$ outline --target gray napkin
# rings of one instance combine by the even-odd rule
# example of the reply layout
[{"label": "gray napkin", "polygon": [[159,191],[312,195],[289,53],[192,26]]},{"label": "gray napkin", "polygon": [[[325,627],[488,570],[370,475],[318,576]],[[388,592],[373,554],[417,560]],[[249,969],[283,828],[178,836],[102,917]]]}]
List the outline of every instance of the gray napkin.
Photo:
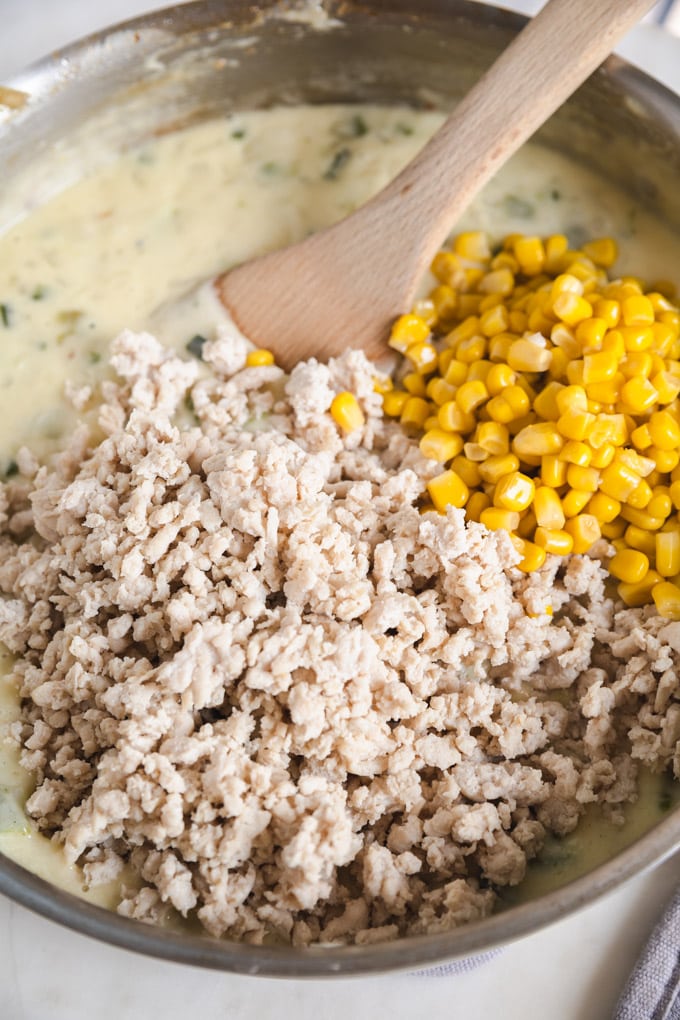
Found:
[{"label": "gray napkin", "polygon": [[678,891],[651,936],[633,971],[615,1011],[614,1020],[680,1020],[680,891]]}]

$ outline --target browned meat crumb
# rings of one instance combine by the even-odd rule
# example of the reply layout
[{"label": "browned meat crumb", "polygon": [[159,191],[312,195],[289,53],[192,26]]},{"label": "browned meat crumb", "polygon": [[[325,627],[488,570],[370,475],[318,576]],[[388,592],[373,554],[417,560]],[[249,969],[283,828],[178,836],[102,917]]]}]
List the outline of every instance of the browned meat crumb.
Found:
[{"label": "browned meat crumb", "polygon": [[[372,941],[447,929],[493,910],[496,886],[519,883],[548,832],[571,831],[588,803],[599,802],[615,815],[636,795],[636,762],[680,776],[680,625],[660,619],[652,609],[622,609],[605,596],[605,572],[589,557],[553,558],[536,575],[521,575],[508,536],[464,521],[462,511],[422,515],[417,506],[426,479],[438,470],[394,424],[383,420],[365,357],[353,351],[328,365],[301,363],[287,379],[278,368],[244,368],[246,347],[227,337],[205,346],[213,374],[197,381],[195,366],[170,355],[150,335],[125,333],[114,343],[112,362],[122,382],[104,384],[98,425],[80,428],[63,452],[42,468],[27,451],[18,458],[20,473],[0,490],[0,637],[17,656],[13,678],[22,701],[22,719],[14,728],[24,765],[37,779],[26,810],[95,884],[117,875],[124,863],[140,880],[118,907],[126,915],[155,921],[169,903],[183,915],[193,910],[210,933],[258,942],[272,934],[299,945],[315,941]],[[339,390],[355,392],[367,417],[363,429],[344,437],[327,411]],[[188,402],[197,423],[181,426]]]}]

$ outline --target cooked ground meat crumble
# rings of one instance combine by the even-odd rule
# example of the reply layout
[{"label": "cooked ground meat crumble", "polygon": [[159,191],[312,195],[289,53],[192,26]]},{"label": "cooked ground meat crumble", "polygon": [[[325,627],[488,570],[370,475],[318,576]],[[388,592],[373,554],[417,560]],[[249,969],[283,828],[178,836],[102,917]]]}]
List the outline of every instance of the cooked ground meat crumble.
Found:
[{"label": "cooked ground meat crumble", "polygon": [[[103,383],[97,421],[82,425],[63,451],[42,467],[26,449],[18,457],[19,474],[0,487],[0,637],[17,657],[12,675],[22,700],[22,718],[11,730],[37,783],[26,810],[96,885],[122,872],[134,874],[117,909],[126,916],[158,921],[169,903],[183,915],[193,911],[209,932],[257,943],[271,936],[300,945],[321,941],[366,943],[415,933],[443,931],[493,911],[498,886],[518,884],[547,834],[571,832],[587,805],[597,801],[616,822],[635,795],[637,763],[680,776],[680,624],[661,619],[652,607],[625,610],[605,592],[605,572],[594,556],[549,557],[543,569],[527,576],[507,535],[464,521],[463,511],[421,514],[418,505],[426,481],[439,470],[395,424],[383,419],[368,361],[353,351],[325,366],[310,360],[286,376],[276,367],[245,368],[246,342],[227,331],[203,350],[210,374],[169,353],[150,335],[124,332],[113,344],[112,364],[121,381]],[[344,436],[328,412],[335,393],[354,392],[367,418],[363,428]],[[84,409],[94,400],[85,389],[70,395]],[[183,424],[189,406],[198,424]]]}]

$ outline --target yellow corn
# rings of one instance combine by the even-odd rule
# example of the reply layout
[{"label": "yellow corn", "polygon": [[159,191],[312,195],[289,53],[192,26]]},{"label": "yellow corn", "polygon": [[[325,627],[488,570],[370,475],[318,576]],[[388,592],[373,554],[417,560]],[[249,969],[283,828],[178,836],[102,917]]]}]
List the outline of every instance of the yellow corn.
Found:
[{"label": "yellow corn", "polygon": [[559,496],[553,488],[543,485],[536,488],[533,503],[533,510],[538,526],[553,530],[562,530],[565,523],[565,513]]},{"label": "yellow corn", "polygon": [[594,516],[586,513],[582,513],[567,520],[563,529],[571,536],[573,543],[572,551],[576,554],[585,554],[601,536],[600,524]]},{"label": "yellow corn", "polygon": [[518,512],[502,508],[492,506],[483,510],[480,515],[480,522],[490,530],[506,530],[511,532],[517,528],[520,520],[520,516]]},{"label": "yellow corn", "polygon": [[586,507],[587,513],[594,515],[601,525],[613,522],[619,515],[621,508],[621,503],[615,499],[601,492],[595,492],[591,497]]},{"label": "yellow corn", "polygon": [[[331,415],[335,421],[344,431],[349,432],[353,431],[363,426],[365,422],[365,418],[355,396],[351,393],[346,391],[340,393],[335,396],[331,404],[330,411]],[[392,396],[392,393],[384,395],[387,397]]]},{"label": "yellow corn", "polygon": [[573,538],[569,533],[564,530],[558,529],[548,529],[541,527],[537,527],[534,538],[536,544],[543,548],[545,552],[563,556],[571,553],[573,546]]},{"label": "yellow corn", "polygon": [[501,455],[509,452],[509,432],[505,425],[493,421],[480,424],[477,430],[476,439],[479,444],[485,451],[491,455]]},{"label": "yellow corn", "polygon": [[607,495],[621,502],[626,502],[641,480],[639,475],[625,464],[620,462],[614,462],[600,473],[600,489]]},{"label": "yellow corn", "polygon": [[445,463],[460,453],[463,447],[463,440],[461,436],[437,428],[433,428],[425,433],[421,438],[419,446],[423,456],[441,463]]},{"label": "yellow corn", "polygon": [[616,578],[628,584],[635,584],[642,581],[649,568],[649,557],[642,552],[635,549],[627,548],[615,554],[608,564],[608,570]]},{"label": "yellow corn", "polygon": [[595,492],[599,487],[601,474],[597,469],[589,467],[583,467],[576,464],[569,464],[567,470],[567,482],[572,488],[585,491]]},{"label": "yellow corn", "polygon": [[561,502],[564,514],[568,518],[576,516],[584,510],[592,496],[592,492],[588,490],[570,489],[563,497]]},{"label": "yellow corn", "polygon": [[508,475],[518,470],[520,462],[517,456],[510,453],[505,454],[489,456],[484,462],[479,464],[479,473],[481,478],[486,482],[490,484],[496,484],[503,476]]},{"label": "yellow corn", "polygon": [[246,357],[246,365],[249,367],[259,367],[270,366],[275,363],[275,358],[273,353],[267,349],[259,348],[249,352]]},{"label": "yellow corn", "polygon": [[407,314],[399,317],[392,326],[391,333],[388,345],[399,352],[404,353],[414,344],[425,341],[430,336],[430,329],[427,323],[420,317],[412,314]]},{"label": "yellow corn", "polygon": [[671,531],[660,531],[655,534],[655,549],[656,569],[662,577],[674,577],[680,573],[680,530],[675,529]]},{"label": "yellow corn", "polygon": [[479,523],[481,514],[485,510],[491,506],[491,498],[485,493],[480,491],[476,491],[471,493],[465,508],[467,519]]},{"label": "yellow corn", "polygon": [[545,340],[542,345],[529,339],[518,339],[510,345],[507,360],[509,365],[514,371],[529,372],[543,372],[549,368],[552,360],[552,351],[545,347]]},{"label": "yellow corn", "polygon": [[430,480],[427,484],[427,489],[433,504],[440,512],[444,511],[448,505],[461,509],[466,503],[469,496],[469,489],[461,477],[454,470],[450,469]]},{"label": "yellow corn", "polygon": [[485,384],[480,380],[464,382],[458,389],[455,399],[457,404],[464,413],[469,413],[488,400],[489,394]]},{"label": "yellow corn", "polygon": [[674,584],[668,581],[664,581],[655,585],[652,589],[651,594],[658,612],[660,616],[674,620],[680,620],[680,589]]},{"label": "yellow corn", "polygon": [[642,580],[633,584],[622,582],[618,585],[617,590],[620,597],[625,604],[631,607],[638,607],[642,606],[649,601],[655,586],[664,581],[656,570],[649,569]]},{"label": "yellow corn", "polygon": [[438,358],[437,350],[432,344],[425,342],[418,342],[410,345],[404,353],[418,370],[422,372],[428,372],[435,369],[437,364]]},{"label": "yellow corn", "polygon": [[516,511],[522,511],[528,508],[533,500],[535,492],[535,485],[532,479],[520,472],[515,471],[501,477],[496,484],[493,496],[494,505],[507,510]]},{"label": "yellow corn", "polygon": [[540,456],[559,453],[565,442],[555,424],[546,422],[525,426],[514,438],[512,444],[513,452],[521,458],[526,455],[533,456]]},{"label": "yellow corn", "polygon": [[412,396],[406,401],[400,417],[400,421],[403,426],[410,429],[422,429],[431,412],[431,406],[425,399],[416,396]]},{"label": "yellow corn", "polygon": [[474,489],[481,485],[482,479],[480,472],[480,465],[474,463],[461,454],[458,454],[453,460],[450,467],[455,471],[470,489]]},{"label": "yellow corn", "polygon": [[544,564],[546,557],[546,550],[533,542],[524,539],[517,536],[515,540],[515,545],[521,557],[520,561],[517,564],[518,569],[524,572],[532,572],[540,568]]},{"label": "yellow corn", "polygon": [[[509,234],[495,256],[484,233],[472,230],[458,236],[451,251],[438,253],[431,266],[440,283],[394,324],[390,341],[413,365],[396,390],[376,380],[386,417],[400,418],[407,428],[420,433],[421,453],[450,469],[428,483],[429,498],[440,513],[448,505],[465,506],[467,519],[510,532],[525,571],[539,568],[547,554],[586,553],[602,534],[617,550],[611,564],[621,598],[629,605],[643,605],[665,578],[680,579],[680,313],[664,287],[646,288],[638,278],[629,276],[609,283],[606,272],[616,257],[616,243],[603,237],[572,251],[562,234],[544,239]],[[656,601],[666,607],[677,595],[661,587]]]}]

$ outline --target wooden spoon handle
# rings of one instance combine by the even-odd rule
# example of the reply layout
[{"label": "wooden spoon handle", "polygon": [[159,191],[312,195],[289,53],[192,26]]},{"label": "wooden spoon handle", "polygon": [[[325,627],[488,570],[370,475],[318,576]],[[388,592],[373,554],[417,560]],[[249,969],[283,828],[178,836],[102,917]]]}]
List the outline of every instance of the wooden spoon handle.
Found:
[{"label": "wooden spoon handle", "polygon": [[394,267],[406,245],[409,250],[408,262],[418,278],[462,212],[500,166],[523,144],[599,65],[620,38],[653,6],[653,0],[549,0],[466,96],[422,151],[389,186],[358,212],[364,217],[371,205],[376,215],[375,227]]}]

